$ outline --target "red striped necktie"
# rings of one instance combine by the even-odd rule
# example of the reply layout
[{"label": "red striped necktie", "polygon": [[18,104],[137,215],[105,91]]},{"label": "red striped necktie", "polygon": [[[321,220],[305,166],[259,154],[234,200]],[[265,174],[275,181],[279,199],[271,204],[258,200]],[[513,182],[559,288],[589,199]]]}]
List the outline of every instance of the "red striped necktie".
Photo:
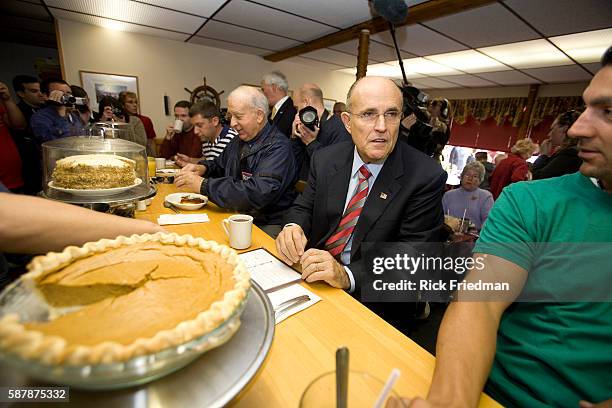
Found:
[{"label": "red striped necktie", "polygon": [[357,223],[368,195],[368,178],[372,175],[364,164],[359,169],[359,182],[355,193],[349,202],[338,227],[334,233],[329,237],[325,244],[325,248],[332,256],[336,257],[341,254],[350,238]]}]

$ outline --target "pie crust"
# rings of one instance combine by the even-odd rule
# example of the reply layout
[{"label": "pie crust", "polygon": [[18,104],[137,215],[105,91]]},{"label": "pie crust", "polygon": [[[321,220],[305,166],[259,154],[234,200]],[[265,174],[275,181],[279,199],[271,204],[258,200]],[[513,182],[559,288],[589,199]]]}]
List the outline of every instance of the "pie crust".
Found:
[{"label": "pie crust", "polygon": [[[212,331],[230,318],[245,300],[250,288],[250,276],[234,250],[226,246],[189,235],[158,233],[117,237],[113,240],[105,239],[88,243],[81,247],[69,246],[60,253],[52,253],[34,258],[28,266],[29,272],[20,278],[27,284],[34,286],[51,307],[81,305],[77,311],[71,311],[47,323],[36,323],[20,322],[18,314],[8,314],[0,319],[0,350],[16,354],[23,358],[49,364],[63,364],[76,365],[120,362],[142,355],[155,353],[164,349],[183,344]],[[102,321],[107,329],[112,322],[114,308],[138,317],[139,307],[156,307],[158,298],[150,298],[156,289],[166,296],[166,308],[148,312],[153,327],[156,323],[159,310],[168,314],[176,312],[172,317],[179,321],[176,325],[160,330],[152,335],[133,339],[129,337],[145,326],[142,322],[127,320],[129,328],[125,334],[129,340],[125,342],[118,341],[102,341],[96,344],[87,344],[66,340],[68,336],[47,333],[35,325],[56,324],[60,318],[68,318],[68,325],[61,326],[71,330],[70,318],[87,309],[88,313],[85,326],[90,327]],[[156,250],[166,257],[163,261],[171,263],[165,270],[178,276],[159,276],[154,279],[151,271],[129,283],[130,273],[135,274],[126,264],[144,259]],[[87,275],[79,271],[69,274],[65,271],[72,269],[81,262],[92,262],[104,265],[104,253],[108,253],[110,260],[115,253],[128,250],[129,258],[114,270],[119,282],[110,284],[103,282],[109,273],[98,273],[97,269],[86,270]],[[191,304],[183,302],[183,295],[194,298],[193,305],[202,305],[201,289],[207,285],[191,286],[192,282],[209,284],[218,281],[225,275],[232,275],[217,286],[226,288],[218,294],[206,310],[190,310]],[[167,299],[170,285],[180,285],[179,299]],[[200,276],[197,268],[185,267],[178,262],[183,258],[191,264],[204,266]],[[48,283],[54,279],[61,283],[60,278],[68,281],[60,286]],[[179,276],[181,270],[190,270],[191,276]],[[71,280],[81,282],[77,288],[69,286]],[[69,296],[72,292],[79,301],[72,304]],[[77,338],[86,337],[82,331],[75,330]],[[106,332],[92,330],[99,338]],[[133,303],[128,303],[130,294],[137,300]],[[177,250],[194,256],[177,255]],[[193,314],[180,321],[182,314]],[[153,271],[164,273],[162,269],[153,267]],[[220,275],[219,269],[232,272]],[[173,308],[174,301],[183,307]],[[121,313],[117,320],[123,319],[126,313]],[[87,291],[95,285],[96,291]],[[174,280],[168,285],[164,280]],[[89,280],[98,279],[93,285]],[[171,267],[176,259],[177,267]],[[134,309],[129,308],[134,304],[138,306]],[[144,298],[144,303],[137,302]]]}]

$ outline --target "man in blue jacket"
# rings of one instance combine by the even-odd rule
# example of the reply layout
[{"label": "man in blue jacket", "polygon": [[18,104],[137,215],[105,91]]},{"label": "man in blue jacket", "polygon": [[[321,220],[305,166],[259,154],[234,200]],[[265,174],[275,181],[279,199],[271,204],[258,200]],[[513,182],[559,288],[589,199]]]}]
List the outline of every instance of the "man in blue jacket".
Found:
[{"label": "man in blue jacket", "polygon": [[297,168],[290,142],[277,128],[267,122],[268,103],[264,94],[254,87],[240,86],[228,95],[228,109],[232,116],[230,126],[238,132],[238,137],[231,141],[220,156],[213,160],[203,161],[185,166],[176,178],[174,183],[179,187],[186,187],[192,191],[207,195],[211,201],[224,208],[251,214],[255,219],[255,223],[268,233],[275,236],[280,230],[281,219],[284,211],[291,206],[295,197],[294,185],[297,179]]}]

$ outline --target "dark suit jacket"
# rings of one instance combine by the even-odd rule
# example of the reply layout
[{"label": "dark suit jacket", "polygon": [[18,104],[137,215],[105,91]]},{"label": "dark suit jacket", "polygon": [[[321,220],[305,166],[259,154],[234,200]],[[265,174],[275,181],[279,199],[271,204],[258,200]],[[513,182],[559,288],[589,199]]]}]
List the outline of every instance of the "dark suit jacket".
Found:
[{"label": "dark suit jacket", "polygon": [[281,106],[279,110],[278,110],[273,120],[269,118],[269,122],[274,125],[284,134],[288,137],[291,137],[292,131],[292,124],[294,120],[297,113],[294,103],[290,96]]},{"label": "dark suit jacket", "polygon": [[[355,294],[359,295],[360,289],[359,274],[362,242],[438,242],[443,239],[443,217],[442,198],[447,175],[436,161],[405,143],[397,142],[394,150],[388,157],[371,190],[355,228],[351,250],[351,262],[348,266],[353,273],[356,285]],[[308,246],[323,249],[326,241],[336,229],[340,222],[347,193],[352,166],[354,147],[353,143],[338,143],[320,150],[312,158],[310,174],[305,190],[296,200],[286,215],[285,223],[295,223],[301,226],[308,240]],[[386,193],[386,200],[380,197],[381,193]]]}]

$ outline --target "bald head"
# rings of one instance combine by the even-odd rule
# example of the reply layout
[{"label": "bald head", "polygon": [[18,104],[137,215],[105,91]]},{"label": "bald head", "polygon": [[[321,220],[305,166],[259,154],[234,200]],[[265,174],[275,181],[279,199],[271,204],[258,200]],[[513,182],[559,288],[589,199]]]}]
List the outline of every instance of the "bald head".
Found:
[{"label": "bald head", "polygon": [[389,96],[396,98],[400,101],[400,110],[403,106],[403,100],[401,92],[397,85],[391,80],[385,77],[369,76],[361,78],[353,83],[348,92],[347,97],[346,110],[351,113],[352,109],[352,105],[356,97],[360,94],[367,93],[374,89],[378,89],[382,92],[389,92]]},{"label": "bald head", "polygon": [[232,91],[228,96],[228,104],[230,99],[238,100],[237,99],[243,100],[246,105],[251,108],[256,110],[260,108],[267,117],[269,110],[268,103],[266,97],[261,90],[255,87],[249,86],[239,86]]},{"label": "bald head", "polygon": [[315,107],[319,111],[324,111],[323,97],[323,93],[320,87],[313,83],[305,83],[295,92],[293,98],[295,103],[298,110],[302,109],[307,106],[311,106]]}]

